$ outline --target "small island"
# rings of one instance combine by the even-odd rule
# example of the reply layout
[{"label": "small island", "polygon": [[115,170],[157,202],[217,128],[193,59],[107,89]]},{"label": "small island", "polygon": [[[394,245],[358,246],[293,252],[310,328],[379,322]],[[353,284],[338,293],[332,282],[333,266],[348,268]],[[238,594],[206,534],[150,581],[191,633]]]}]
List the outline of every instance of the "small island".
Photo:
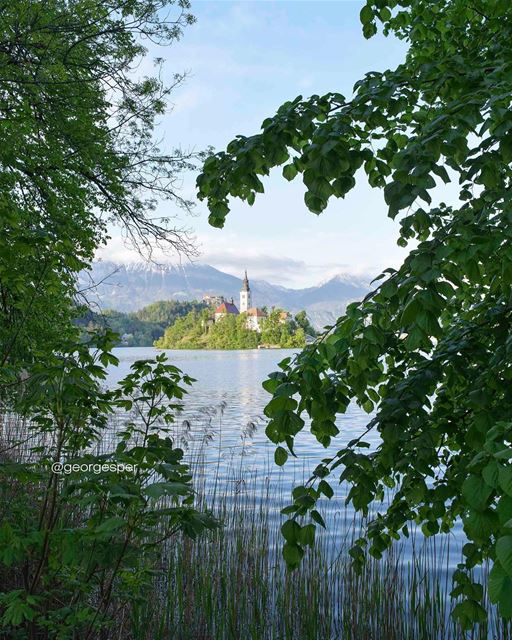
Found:
[{"label": "small island", "polygon": [[301,348],[317,334],[309,321],[305,311],[301,311],[294,316],[287,311],[279,308],[260,308],[252,306],[252,296],[246,271],[240,293],[239,309],[234,303],[233,298],[229,301],[220,296],[206,296],[205,300],[210,303],[209,308],[200,310],[194,309],[184,316],[176,319],[165,331],[164,335],[153,343],[155,347],[163,349],[244,349],[267,348]]}]

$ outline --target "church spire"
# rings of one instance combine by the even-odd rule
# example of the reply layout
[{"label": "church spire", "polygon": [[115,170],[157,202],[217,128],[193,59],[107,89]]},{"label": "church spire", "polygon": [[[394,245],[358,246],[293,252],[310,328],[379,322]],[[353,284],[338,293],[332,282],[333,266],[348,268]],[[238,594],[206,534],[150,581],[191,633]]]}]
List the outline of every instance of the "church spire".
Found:
[{"label": "church spire", "polygon": [[248,279],[247,275],[247,271],[245,269],[245,273],[240,294],[240,313],[247,312],[251,305],[251,293]]},{"label": "church spire", "polygon": [[247,270],[245,270],[245,274],[244,276],[242,290],[244,291],[248,291],[250,290],[249,283],[247,275]]}]

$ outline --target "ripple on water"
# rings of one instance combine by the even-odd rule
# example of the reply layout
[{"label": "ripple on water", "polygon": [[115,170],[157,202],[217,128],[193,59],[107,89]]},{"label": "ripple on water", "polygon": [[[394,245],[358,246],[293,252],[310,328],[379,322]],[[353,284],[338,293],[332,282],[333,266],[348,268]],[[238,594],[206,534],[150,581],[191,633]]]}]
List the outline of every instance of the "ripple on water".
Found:
[{"label": "ripple on water", "polygon": [[[277,468],[273,462],[274,445],[265,437],[265,420],[263,410],[270,397],[261,385],[282,359],[293,354],[293,350],[254,350],[220,351],[190,350],[166,351],[169,361],[196,380],[185,398],[183,412],[174,425],[174,440],[186,450],[188,458],[195,470],[195,482],[202,486],[207,495],[222,496],[226,503],[245,501],[252,508],[265,503],[270,521],[280,522],[280,509],[289,503],[292,488],[306,480],[321,458],[326,456],[328,451],[321,446],[306,428],[297,439],[295,450],[298,458],[290,458],[283,468]],[[322,512],[329,525],[329,531],[323,535],[330,536],[333,551],[345,543],[354,530],[354,511],[343,503],[347,490],[343,485],[338,488],[334,499],[322,502]],[[363,431],[368,421],[368,415],[354,405],[336,420],[342,433],[332,447],[334,451]],[[437,554],[444,571],[448,565],[451,570],[460,559],[460,550],[464,540],[462,528],[459,522],[448,539],[444,537],[437,547],[429,541],[433,554]],[[159,352],[153,348],[119,348],[114,351],[119,360],[119,367],[110,367],[108,384],[113,385],[128,373],[131,365],[135,360],[153,358]],[[402,546],[403,563],[410,561],[414,547],[423,543],[423,535],[412,526],[413,537]],[[374,446],[378,445],[378,437],[371,433],[364,438]]]}]

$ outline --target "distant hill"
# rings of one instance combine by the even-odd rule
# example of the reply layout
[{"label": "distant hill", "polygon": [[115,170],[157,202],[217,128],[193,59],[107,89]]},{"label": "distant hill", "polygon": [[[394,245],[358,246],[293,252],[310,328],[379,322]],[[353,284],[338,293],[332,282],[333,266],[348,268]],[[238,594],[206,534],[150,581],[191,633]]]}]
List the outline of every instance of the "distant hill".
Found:
[{"label": "distant hill", "polygon": [[[91,271],[81,273],[79,277],[79,288],[85,290],[85,295],[93,307],[123,311],[135,311],[157,300],[201,300],[204,294],[219,295],[234,299],[237,304],[242,280],[205,264],[168,265],[159,266],[143,263],[121,264],[105,261],[94,263]],[[258,306],[278,306],[293,312],[305,309],[313,324],[318,328],[333,322],[343,311],[349,302],[359,299],[367,293],[368,288],[365,280],[343,275],[338,275],[317,286],[300,289],[293,289],[250,278],[253,301]]]},{"label": "distant hill", "polygon": [[75,324],[82,328],[82,338],[86,341],[88,332],[95,331],[100,331],[108,327],[119,336],[119,346],[152,346],[155,340],[162,337],[166,329],[179,318],[185,316],[190,312],[199,312],[208,308],[206,304],[199,302],[167,300],[152,303],[134,312],[126,312],[104,308],[100,313],[89,309],[75,320]]}]

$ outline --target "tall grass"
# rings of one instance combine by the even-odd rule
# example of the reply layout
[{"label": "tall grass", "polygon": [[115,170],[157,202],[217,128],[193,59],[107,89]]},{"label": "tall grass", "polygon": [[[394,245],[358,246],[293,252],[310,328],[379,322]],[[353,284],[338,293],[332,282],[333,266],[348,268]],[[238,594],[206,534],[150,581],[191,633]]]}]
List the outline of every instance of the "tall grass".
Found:
[{"label": "tall grass", "polygon": [[133,610],[133,640],[229,640],[233,639],[262,640],[428,640],[489,639],[504,640],[512,637],[510,627],[500,622],[494,609],[489,605],[489,625],[466,633],[455,626],[449,615],[454,604],[448,596],[450,584],[450,546],[448,541],[423,541],[418,537],[409,548],[399,545],[380,561],[371,560],[360,576],[353,571],[347,552],[349,540],[358,533],[363,523],[352,517],[342,507],[326,533],[319,538],[314,548],[295,572],[287,571],[281,558],[281,544],[277,506],[283,497],[280,487],[266,478],[255,474],[243,481],[244,490],[236,494],[218,494],[213,509],[223,524],[221,528],[196,541],[179,539],[162,557],[167,572],[148,596],[148,606],[139,606]]},{"label": "tall grass", "polygon": [[[280,507],[287,505],[289,488],[275,469],[248,471],[243,462],[244,443],[239,458],[232,456],[227,474],[222,452],[222,410],[206,411],[202,428],[190,429],[189,423],[179,430],[182,445],[189,449],[200,504],[212,510],[223,526],[195,541],[179,538],[162,553],[162,563],[165,573],[148,596],[149,605],[134,608],[132,627],[134,640],[232,640],[460,640],[507,640],[512,638],[511,627],[500,620],[495,609],[488,603],[489,623],[465,633],[453,623],[449,613],[456,603],[450,599],[451,572],[461,549],[449,537],[427,539],[413,529],[411,539],[397,544],[381,561],[370,560],[361,574],[354,572],[348,553],[352,541],[360,535],[366,523],[342,504],[330,504],[327,531],[321,533],[313,549],[307,553],[299,569],[289,573],[281,557]],[[253,434],[256,424],[252,421],[242,433],[242,442]],[[219,458],[215,461],[207,450],[215,447]]]},{"label": "tall grass", "polygon": [[[450,574],[460,552],[448,537],[426,539],[414,530],[410,541],[399,543],[380,561],[370,560],[361,574],[354,573],[347,551],[352,541],[366,524],[341,504],[330,504],[327,530],[319,535],[314,548],[307,553],[299,569],[289,573],[281,557],[280,508],[287,503],[289,488],[275,469],[249,471],[242,457],[232,456],[228,465],[222,456],[222,407],[203,412],[199,425],[186,421],[176,427],[175,442],[187,449],[196,484],[198,506],[210,509],[223,525],[194,540],[179,536],[161,548],[160,555],[148,557],[148,568],[155,573],[151,588],[141,592],[139,600],[118,603],[115,622],[100,640],[463,640],[508,640],[512,638],[511,627],[500,620],[494,608],[488,603],[489,624],[465,633],[453,623],[449,614],[455,603],[449,597],[451,581]],[[21,436],[20,423],[15,429],[20,444],[18,448],[4,448],[8,457],[23,458],[31,449]],[[255,427],[251,422],[242,433],[242,455],[245,441]],[[4,420],[2,439],[8,441],[8,421]],[[113,430],[123,422],[120,416]],[[109,448],[106,438],[101,448]],[[485,585],[485,569],[482,576]]]}]

